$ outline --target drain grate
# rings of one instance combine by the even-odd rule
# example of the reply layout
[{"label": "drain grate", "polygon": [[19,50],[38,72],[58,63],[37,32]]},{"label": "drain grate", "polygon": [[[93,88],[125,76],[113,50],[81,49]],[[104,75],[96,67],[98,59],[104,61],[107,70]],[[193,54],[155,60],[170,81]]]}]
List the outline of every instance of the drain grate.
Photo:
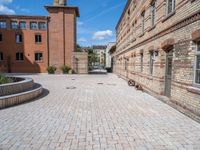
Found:
[{"label": "drain grate", "polygon": [[68,87],[65,88],[67,89],[76,89],[76,87],[72,86]]}]

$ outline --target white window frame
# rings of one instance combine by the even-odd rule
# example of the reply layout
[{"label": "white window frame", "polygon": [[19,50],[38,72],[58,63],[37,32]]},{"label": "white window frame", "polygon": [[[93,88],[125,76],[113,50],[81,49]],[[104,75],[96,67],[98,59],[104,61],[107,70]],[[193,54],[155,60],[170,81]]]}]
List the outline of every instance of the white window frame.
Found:
[{"label": "white window frame", "polygon": [[[155,26],[156,22],[156,8],[157,0],[154,0],[151,5],[151,25],[154,26]],[[153,11],[154,13],[154,20],[153,17]]]},{"label": "white window frame", "polygon": [[168,15],[172,14],[175,10],[176,4],[176,0],[172,0],[172,10],[173,11],[169,12],[169,6],[168,8],[169,4],[169,0],[167,0],[166,11],[167,16]]},{"label": "white window frame", "polygon": [[[20,21],[19,24],[19,28],[22,29],[26,29],[27,28],[27,24],[26,21]],[[24,24],[26,26],[21,25]]]},{"label": "white window frame", "polygon": [[42,43],[42,35],[40,34],[35,34],[35,43]]},{"label": "white window frame", "polygon": [[[23,42],[23,35],[18,33],[17,33],[15,37],[17,38],[15,39],[17,44],[19,44]],[[21,39],[21,41],[19,40]],[[21,38],[20,37],[21,35]]]},{"label": "white window frame", "polygon": [[153,75],[154,69],[154,67],[155,55],[154,51],[151,51],[150,54],[150,60],[149,67],[150,75]]},{"label": "white window frame", "polygon": [[141,17],[141,31],[143,35],[145,31],[145,12],[146,11],[142,12]]},{"label": "white window frame", "polygon": [[[38,50],[37,52],[34,53],[35,54],[34,58],[35,57],[35,62],[43,62],[43,52],[39,52]],[[37,54],[42,54],[42,57],[39,57]],[[36,59],[38,59],[36,60]],[[36,55],[37,55],[37,56]],[[36,58],[37,57],[37,58]],[[41,58],[41,59],[40,59]]]},{"label": "white window frame", "polygon": [[[197,43],[196,43],[195,62],[194,62],[194,86],[200,88],[200,83],[196,83],[196,70],[197,70],[197,66],[196,65],[197,64],[197,56],[200,56],[200,48],[198,52],[198,43],[199,43],[199,45],[200,45],[200,40],[199,41],[197,41]],[[200,46],[199,47],[200,47]]]},{"label": "white window frame", "polygon": [[0,29],[6,29],[7,27],[7,22],[5,20],[1,20],[0,23]]},{"label": "white window frame", "polygon": [[[24,53],[22,52],[16,52],[16,61],[20,62],[18,61],[24,61],[24,55]],[[17,54],[19,54],[19,59],[17,59]],[[23,56],[22,58],[21,56],[22,56]],[[23,55],[21,55],[21,54],[22,54]]]},{"label": "white window frame", "polygon": [[140,68],[140,72],[143,72],[144,70],[144,53],[141,53],[140,55],[141,59],[140,57],[141,61],[140,59],[140,66],[141,64]]},{"label": "white window frame", "polygon": [[14,29],[18,29],[19,27],[19,25],[17,21],[11,21],[11,28]]}]

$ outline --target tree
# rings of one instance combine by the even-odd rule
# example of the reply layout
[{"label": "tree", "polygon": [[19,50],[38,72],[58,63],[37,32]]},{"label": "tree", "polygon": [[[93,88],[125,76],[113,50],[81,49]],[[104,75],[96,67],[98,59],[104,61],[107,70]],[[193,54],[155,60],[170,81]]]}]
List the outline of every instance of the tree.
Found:
[{"label": "tree", "polygon": [[97,59],[96,53],[94,53],[93,49],[89,48],[91,49],[88,49],[88,63],[90,70],[96,61]]}]

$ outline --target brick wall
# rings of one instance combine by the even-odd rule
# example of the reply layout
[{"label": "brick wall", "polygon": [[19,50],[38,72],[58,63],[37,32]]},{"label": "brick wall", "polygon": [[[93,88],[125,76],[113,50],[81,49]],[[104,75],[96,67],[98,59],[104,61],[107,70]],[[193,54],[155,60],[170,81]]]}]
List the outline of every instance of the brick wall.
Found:
[{"label": "brick wall", "polygon": [[[125,78],[134,80],[143,87],[145,91],[158,96],[166,95],[165,89],[166,79],[166,60],[167,48],[171,46],[173,51],[172,63],[171,96],[168,97],[175,103],[199,115],[200,113],[200,95],[199,93],[200,89],[193,86],[194,80],[194,68],[196,48],[196,43],[192,39],[192,33],[200,29],[200,4],[198,0],[192,2],[189,0],[176,0],[176,10],[170,15],[166,15],[166,0],[157,1],[156,8],[156,22],[155,26],[151,26],[151,1],[137,1],[135,8],[134,5],[134,1],[130,0],[127,5],[119,22],[116,28],[117,32],[117,46],[115,55],[114,72]],[[150,55],[152,51],[158,51],[158,55],[155,57],[153,65],[153,74],[150,73]],[[145,11],[145,24],[144,22],[145,32],[141,34],[141,13]],[[143,55],[143,71],[141,71],[141,52]]]},{"label": "brick wall", "polygon": [[[33,21],[38,23],[39,22],[43,22],[47,23],[47,18],[45,17],[31,17],[4,16],[0,16],[0,20],[5,20],[7,23],[7,28],[5,29],[0,29],[0,35],[1,33],[3,39],[0,43],[0,50],[3,54],[3,59],[0,63],[0,71],[3,72],[12,72],[33,73],[46,72],[47,62],[47,30],[40,30],[38,29],[30,30],[30,22]],[[27,26],[26,29],[11,29],[11,21],[25,21]],[[43,60],[39,62],[35,62],[35,52],[41,52],[43,55]],[[16,58],[16,53],[21,51],[24,55],[24,60],[22,61],[17,61]],[[35,36],[36,34],[40,34],[42,38],[42,42],[40,43],[35,43]],[[21,34],[22,36],[22,42],[20,43],[16,43],[16,34]]]},{"label": "brick wall", "polygon": [[73,69],[74,73],[83,74],[88,74],[88,53],[86,52],[74,52],[73,55]]}]

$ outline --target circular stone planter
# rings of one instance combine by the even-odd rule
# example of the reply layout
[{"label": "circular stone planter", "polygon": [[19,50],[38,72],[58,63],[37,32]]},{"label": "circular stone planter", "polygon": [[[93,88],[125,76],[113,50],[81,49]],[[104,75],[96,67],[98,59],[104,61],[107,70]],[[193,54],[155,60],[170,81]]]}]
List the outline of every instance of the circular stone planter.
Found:
[{"label": "circular stone planter", "polygon": [[43,91],[42,85],[34,83],[33,79],[29,78],[23,78],[13,77],[9,77],[15,81],[15,82],[7,84],[4,84],[0,85],[0,109],[8,107],[14,105],[26,102],[27,101],[29,101],[39,96]]},{"label": "circular stone planter", "polygon": [[29,78],[24,78],[12,77],[8,77],[10,78],[15,82],[11,83],[5,84],[0,85],[0,96],[4,96],[14,94],[20,93],[28,90],[29,89],[33,88],[34,84],[33,79]]}]

